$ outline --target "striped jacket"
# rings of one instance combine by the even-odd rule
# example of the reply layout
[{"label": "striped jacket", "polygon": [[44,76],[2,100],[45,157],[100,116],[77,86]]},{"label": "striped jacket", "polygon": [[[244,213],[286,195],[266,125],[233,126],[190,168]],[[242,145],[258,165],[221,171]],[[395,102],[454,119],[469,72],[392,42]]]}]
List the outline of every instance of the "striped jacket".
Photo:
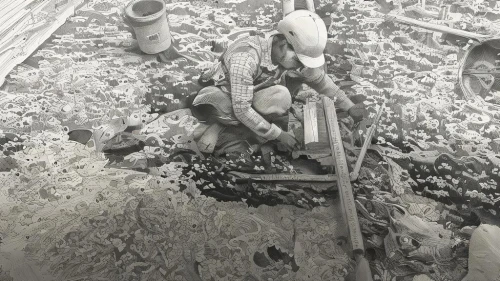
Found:
[{"label": "striped jacket", "polygon": [[272,63],[271,56],[272,40],[277,31],[242,37],[230,44],[217,63],[208,71],[202,74],[202,80],[213,80],[216,85],[231,96],[234,114],[238,120],[260,136],[268,140],[276,139],[281,132],[280,128],[268,122],[257,112],[252,107],[253,93],[261,89],[278,84],[284,85],[286,79],[300,79],[309,86],[320,94],[336,100],[336,106],[347,111],[353,104],[343,91],[338,87],[326,73],[323,67],[317,68],[304,68],[293,70],[285,70]]}]

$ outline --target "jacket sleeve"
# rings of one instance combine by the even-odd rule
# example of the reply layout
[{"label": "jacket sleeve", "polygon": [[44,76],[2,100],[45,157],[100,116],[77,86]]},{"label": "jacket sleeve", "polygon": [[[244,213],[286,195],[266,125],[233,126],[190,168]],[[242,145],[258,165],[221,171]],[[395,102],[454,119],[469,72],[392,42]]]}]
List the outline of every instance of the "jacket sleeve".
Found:
[{"label": "jacket sleeve", "polygon": [[269,140],[275,140],[281,133],[281,129],[275,125],[270,123],[266,120],[257,112],[252,108],[252,102],[254,94],[253,77],[257,72],[258,63],[258,59],[257,55],[250,52],[236,52],[227,57],[225,62],[229,72],[233,110],[236,118],[259,136]]},{"label": "jacket sleeve", "polygon": [[341,109],[347,111],[351,108],[354,104],[346,95],[344,91],[340,89],[326,73],[323,67],[317,68],[304,68],[301,72],[305,83],[315,90],[321,95],[327,96],[332,99],[336,98],[335,104]]}]

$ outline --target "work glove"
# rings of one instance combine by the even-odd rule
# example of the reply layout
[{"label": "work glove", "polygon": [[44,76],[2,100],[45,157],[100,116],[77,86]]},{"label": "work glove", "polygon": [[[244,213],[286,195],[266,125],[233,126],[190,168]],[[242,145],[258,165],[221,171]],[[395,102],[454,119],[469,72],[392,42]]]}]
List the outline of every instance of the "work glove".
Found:
[{"label": "work glove", "polygon": [[349,108],[348,112],[349,116],[351,116],[355,123],[357,123],[363,120],[367,115],[368,114],[366,109],[363,103],[358,103]]},{"label": "work glove", "polygon": [[299,147],[299,143],[292,134],[289,133],[285,131],[282,131],[280,135],[278,136],[277,140],[283,145],[286,150],[290,152]]}]

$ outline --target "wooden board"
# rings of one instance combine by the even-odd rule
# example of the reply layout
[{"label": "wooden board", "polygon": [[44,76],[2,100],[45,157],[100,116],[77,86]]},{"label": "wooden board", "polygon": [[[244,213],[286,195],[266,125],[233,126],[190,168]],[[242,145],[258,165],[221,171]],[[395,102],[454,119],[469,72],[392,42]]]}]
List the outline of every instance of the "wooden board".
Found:
[{"label": "wooden board", "polygon": [[[76,8],[87,0],[46,0],[38,1],[28,0],[24,1],[12,0],[7,1],[0,1],[0,11],[3,16],[0,20],[3,24],[0,25],[0,86],[4,83],[4,79],[15,66],[21,63],[27,58],[65,22],[67,18],[73,15]],[[17,2],[17,5],[12,4]]]},{"label": "wooden board", "polygon": [[8,23],[16,20],[16,16],[20,17],[24,16],[30,10],[25,8],[35,0],[24,1],[12,0],[5,0],[1,2],[0,17],[0,29],[8,28],[12,25]]},{"label": "wooden board", "polygon": [[306,147],[311,143],[317,142],[319,141],[318,136],[317,123],[317,119],[316,102],[308,100],[307,100],[306,104],[304,107],[304,143]]},{"label": "wooden board", "polygon": [[322,105],[321,101],[314,101],[308,100],[304,108],[304,145],[307,151],[311,151],[312,152],[318,150],[329,149],[328,138],[326,129],[325,116]]}]

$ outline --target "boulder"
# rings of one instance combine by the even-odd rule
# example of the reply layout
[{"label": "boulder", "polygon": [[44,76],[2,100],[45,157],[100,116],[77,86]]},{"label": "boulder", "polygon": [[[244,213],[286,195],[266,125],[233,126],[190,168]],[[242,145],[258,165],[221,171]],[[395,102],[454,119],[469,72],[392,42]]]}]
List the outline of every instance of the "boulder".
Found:
[{"label": "boulder", "polygon": [[500,280],[500,227],[494,225],[482,224],[474,231],[470,240],[469,253],[469,272],[462,281],[489,281]]}]

